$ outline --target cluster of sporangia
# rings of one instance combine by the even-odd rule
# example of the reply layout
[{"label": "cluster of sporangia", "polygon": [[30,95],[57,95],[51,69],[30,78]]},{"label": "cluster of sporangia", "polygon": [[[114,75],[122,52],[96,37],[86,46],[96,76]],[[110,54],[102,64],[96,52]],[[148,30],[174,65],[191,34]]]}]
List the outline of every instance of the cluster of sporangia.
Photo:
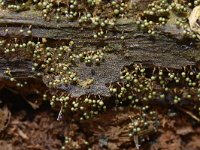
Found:
[{"label": "cluster of sporangia", "polygon": [[138,115],[131,118],[130,129],[130,136],[134,137],[142,134],[145,130],[149,130],[150,125],[156,128],[158,125],[157,115],[155,111],[151,111],[153,105],[149,104],[155,104],[161,102],[171,105],[186,107],[193,112],[195,112],[200,115],[200,69],[193,66],[184,67],[183,69],[179,70],[163,68],[156,67],[150,68],[146,68],[139,64],[135,64],[128,67],[121,71],[120,76],[121,81],[114,83],[109,86],[110,91],[117,106],[126,106],[134,108],[142,111],[143,113]]},{"label": "cluster of sporangia", "polygon": [[140,144],[139,143],[142,139],[143,137],[144,139],[143,135],[156,131],[160,123],[159,124],[158,116],[155,111],[147,111],[148,107],[146,107],[144,111],[144,109],[130,117],[131,122],[130,122],[128,126],[130,131],[129,132],[129,136],[134,138],[134,141],[137,149],[139,149]]},{"label": "cluster of sporangia", "polygon": [[[10,38],[10,42],[6,42],[5,40],[0,40],[0,43],[3,50],[4,48],[4,53],[8,56],[18,53],[23,56],[23,52],[25,56],[32,58],[35,63],[33,65],[32,70],[36,72],[39,71],[37,74],[39,76],[43,75],[48,83],[49,87],[56,87],[64,85],[73,84],[75,84],[79,82],[79,80],[76,74],[76,72],[71,69],[71,67],[78,64],[79,63],[84,63],[87,65],[100,65],[101,62],[104,61],[104,54],[102,50],[96,50],[98,51],[90,50],[89,50],[81,52],[81,51],[77,53],[73,51],[73,45],[74,45],[73,41],[69,41],[69,45],[60,45],[55,47],[51,47],[46,44],[47,41],[44,37],[41,41],[35,42],[32,41],[22,42],[15,39],[11,40]],[[14,81],[14,78],[10,78],[11,81]],[[42,74],[39,72],[42,71]],[[9,72],[11,71],[6,71]]]},{"label": "cluster of sporangia", "polygon": [[[121,82],[115,83],[114,85],[110,85],[110,91],[112,95],[116,97],[116,104],[123,105],[121,104],[129,102],[131,107],[137,107],[137,105],[144,104],[146,103],[148,108],[149,102],[156,100],[164,100],[170,104],[180,104],[184,101],[190,101],[196,102],[200,101],[200,72],[198,68],[192,67],[186,67],[181,70],[166,69],[162,68],[157,68],[147,69],[138,64],[134,64],[134,65],[127,68],[121,71],[121,77],[120,75]],[[200,116],[200,111],[199,114]]]},{"label": "cluster of sporangia", "polygon": [[192,9],[196,6],[200,4],[200,0],[195,0],[192,2],[187,0],[185,1],[174,1],[160,0],[156,0],[149,4],[147,10],[144,11],[143,14],[140,15],[138,20],[137,23],[141,29],[146,30],[149,34],[154,35],[156,31],[156,27],[160,26],[164,26],[169,20],[171,25],[172,24],[174,23],[177,27],[178,28],[182,28],[183,30],[183,35],[184,33],[185,37],[189,37],[194,39],[198,39],[196,35],[191,29],[188,22],[188,18]]},{"label": "cluster of sporangia", "polygon": [[[156,127],[157,123],[157,115],[155,111],[151,111],[151,102],[162,101],[174,105],[182,105],[185,101],[189,102],[189,109],[195,110],[200,114],[200,106],[194,102],[200,101],[200,71],[194,67],[186,67],[181,70],[177,70],[164,68],[147,68],[138,64],[134,64],[123,69],[120,73],[120,82],[109,84],[109,89],[112,96],[111,100],[115,100],[115,107],[126,106],[140,110],[142,114],[131,118],[131,123],[129,124],[130,132],[130,136],[135,136],[139,135],[144,131],[149,129],[152,125]],[[79,79],[77,74],[72,68],[79,63],[84,63],[87,65],[100,65],[104,58],[104,50],[98,50],[95,51],[91,50],[77,52],[73,52],[74,42],[70,41],[67,45],[63,43],[55,46],[49,46],[47,39],[43,38],[36,42],[32,41],[20,40],[14,38],[7,41],[1,38],[0,46],[4,51],[5,56],[9,56],[18,53],[30,57],[34,62],[32,69],[39,76],[43,76],[47,85],[51,88],[58,87],[64,85],[75,84],[79,85]],[[89,24],[94,26],[96,31],[94,37],[102,36],[107,37],[104,35],[107,26],[114,26],[117,16],[123,16],[127,9],[126,0],[105,2],[101,0],[71,0],[57,4],[55,0],[29,0],[23,3],[23,1],[0,1],[1,6],[16,11],[20,11],[26,9],[32,9],[41,10],[43,18],[52,19],[48,17],[54,14],[58,22],[61,17],[65,17],[78,20],[80,24],[84,26]],[[177,25],[185,29],[185,34],[196,38],[195,34],[191,32],[187,25],[184,17],[187,9],[199,4],[199,0],[194,2],[194,4],[189,4],[184,1],[179,4],[175,3],[169,4],[166,0],[152,2],[148,7],[148,10],[141,16],[141,20],[137,22],[141,28],[148,29],[149,34],[154,34],[154,25],[164,25],[167,21],[171,10],[178,16]],[[95,95],[88,95],[77,98],[72,97],[63,93],[51,96],[50,103],[53,107],[60,106],[60,111],[58,117],[59,120],[65,111],[75,112],[80,115],[80,120],[88,119],[102,111],[106,111],[107,107],[105,98]],[[19,87],[22,87],[28,83],[18,83],[12,75],[12,70],[8,67],[5,72],[9,79]],[[45,100],[49,98],[45,93],[42,98]],[[31,35],[31,29],[26,32]],[[18,32],[24,32],[22,29]]]},{"label": "cluster of sporangia", "polygon": [[0,0],[0,4],[3,8],[7,8],[14,11],[22,11],[27,9],[31,9],[39,11],[41,11],[42,17],[43,17],[48,20],[55,18],[56,18],[58,22],[61,18],[78,21],[81,25],[81,26],[88,25],[94,26],[94,38],[101,37],[107,38],[106,34],[106,29],[109,25],[109,27],[113,27],[115,25],[116,19],[117,17],[121,17],[122,16],[127,12],[128,8],[128,4],[129,0],[111,0],[107,1],[101,0],[68,0],[64,1],[48,0],[37,0],[19,1],[20,0],[12,1],[8,1]]}]

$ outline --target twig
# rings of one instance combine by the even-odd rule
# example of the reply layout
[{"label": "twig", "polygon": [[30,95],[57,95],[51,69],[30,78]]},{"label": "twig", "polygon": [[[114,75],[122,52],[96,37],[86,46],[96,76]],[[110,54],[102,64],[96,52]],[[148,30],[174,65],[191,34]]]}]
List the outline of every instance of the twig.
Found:
[{"label": "twig", "polygon": [[189,111],[184,109],[185,108],[182,108],[178,107],[178,109],[184,112],[194,119],[195,120],[199,122],[200,122],[200,119],[196,116],[193,114],[191,114],[193,113]]}]

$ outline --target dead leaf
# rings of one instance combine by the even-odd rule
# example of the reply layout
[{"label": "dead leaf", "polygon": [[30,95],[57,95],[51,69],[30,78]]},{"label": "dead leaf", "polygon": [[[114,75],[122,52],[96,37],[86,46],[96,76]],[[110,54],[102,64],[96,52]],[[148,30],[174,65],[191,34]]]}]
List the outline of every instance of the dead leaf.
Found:
[{"label": "dead leaf", "polygon": [[188,19],[189,19],[189,22],[191,30],[198,34],[198,38],[200,39],[200,5],[198,6],[196,6],[192,11]]},{"label": "dead leaf", "polygon": [[6,141],[1,140],[0,143],[0,150],[13,150],[12,145],[7,143]]},{"label": "dead leaf", "polygon": [[28,140],[29,139],[27,135],[20,129],[18,127],[18,133],[23,139]]},{"label": "dead leaf", "polygon": [[186,135],[190,133],[193,133],[194,131],[192,127],[190,126],[186,126],[188,127],[183,127],[176,130],[176,133],[179,135]]},{"label": "dead leaf", "polygon": [[5,104],[2,109],[1,107],[0,110],[0,132],[4,130],[8,125],[10,121],[11,114],[7,106]]}]

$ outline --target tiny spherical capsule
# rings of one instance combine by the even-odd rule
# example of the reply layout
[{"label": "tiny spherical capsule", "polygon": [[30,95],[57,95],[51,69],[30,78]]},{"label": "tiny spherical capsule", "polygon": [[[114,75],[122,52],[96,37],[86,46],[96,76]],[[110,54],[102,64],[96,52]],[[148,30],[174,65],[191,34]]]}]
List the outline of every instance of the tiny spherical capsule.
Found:
[{"label": "tiny spherical capsule", "polygon": [[197,74],[196,77],[196,79],[200,79],[200,74]]},{"label": "tiny spherical capsule", "polygon": [[132,137],[134,135],[131,133],[129,133],[129,137]]},{"label": "tiny spherical capsule", "polygon": [[32,71],[35,71],[35,67],[32,67]]},{"label": "tiny spherical capsule", "polygon": [[80,104],[76,103],[74,105],[75,108],[79,106],[78,105]]},{"label": "tiny spherical capsule", "polygon": [[130,78],[132,77],[128,76],[127,75],[126,80],[130,81],[132,79]]},{"label": "tiny spherical capsule", "polygon": [[124,78],[124,76],[120,76],[120,79],[123,80]]},{"label": "tiny spherical capsule", "polygon": [[191,95],[188,94],[187,97],[189,100],[191,97]]},{"label": "tiny spherical capsule", "polygon": [[94,34],[93,37],[96,38],[97,38],[97,34]]},{"label": "tiny spherical capsule", "polygon": [[154,91],[153,90],[152,95],[156,95],[156,91]]},{"label": "tiny spherical capsule", "polygon": [[114,12],[115,15],[118,15],[120,11],[117,9],[115,9]]},{"label": "tiny spherical capsule", "polygon": [[130,100],[134,99],[133,98],[133,96],[129,95],[128,98]]},{"label": "tiny spherical capsule", "polygon": [[139,132],[141,131],[141,128],[138,127],[136,131]]},{"label": "tiny spherical capsule", "polygon": [[56,19],[59,20],[60,18],[60,16],[56,16]]},{"label": "tiny spherical capsule", "polygon": [[125,91],[126,90],[123,86],[121,89],[121,91]]},{"label": "tiny spherical capsule", "polygon": [[99,103],[100,106],[103,106],[104,104],[103,100],[102,102],[101,100]]},{"label": "tiny spherical capsule", "polygon": [[10,81],[13,81],[16,80],[12,77],[11,79],[10,77]]},{"label": "tiny spherical capsule", "polygon": [[180,74],[184,77],[187,75],[185,74],[187,73],[183,72]]},{"label": "tiny spherical capsule", "polygon": [[163,74],[163,72],[161,71],[159,71],[159,75],[162,76]]},{"label": "tiny spherical capsule", "polygon": [[29,30],[27,32],[29,35],[33,33],[31,32],[33,31]]},{"label": "tiny spherical capsule", "polygon": [[151,80],[155,80],[157,78],[155,76],[151,76]]},{"label": "tiny spherical capsule", "polygon": [[133,79],[134,83],[138,83],[138,79],[134,79],[134,81]]},{"label": "tiny spherical capsule", "polygon": [[135,21],[137,22],[135,23],[139,25],[141,22],[139,21]]},{"label": "tiny spherical capsule", "polygon": [[112,91],[114,92],[112,93],[114,93],[118,92],[117,91],[116,87],[115,89],[114,87]]},{"label": "tiny spherical capsule", "polygon": [[20,33],[21,33],[25,30],[22,29],[20,29]]},{"label": "tiny spherical capsule", "polygon": [[105,23],[103,22],[102,21],[100,25],[103,27],[105,26]]},{"label": "tiny spherical capsule", "polygon": [[193,81],[192,86],[196,86],[196,83],[194,82]]},{"label": "tiny spherical capsule", "polygon": [[191,79],[187,77],[185,80],[185,81],[189,82],[190,80]]},{"label": "tiny spherical capsule", "polygon": [[50,68],[50,71],[53,72],[54,70],[54,68]]},{"label": "tiny spherical capsule", "polygon": [[177,80],[174,81],[177,83],[179,83],[181,81],[177,79]]}]

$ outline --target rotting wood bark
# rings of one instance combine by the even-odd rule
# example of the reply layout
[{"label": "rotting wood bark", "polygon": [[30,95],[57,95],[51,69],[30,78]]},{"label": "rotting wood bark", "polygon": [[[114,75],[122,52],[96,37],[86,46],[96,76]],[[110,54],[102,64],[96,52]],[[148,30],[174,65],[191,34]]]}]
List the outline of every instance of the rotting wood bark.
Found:
[{"label": "rotting wood bark", "polygon": [[[88,90],[80,87],[74,86],[64,87],[64,90],[75,96],[80,96],[86,94],[90,94],[106,96],[109,95],[107,87],[104,85],[112,82],[116,82],[119,78],[119,71],[125,66],[133,63],[154,64],[152,65],[173,68],[180,68],[189,65],[195,65],[195,62],[199,60],[199,49],[198,43],[188,39],[179,38],[183,36],[180,31],[172,26],[168,26],[161,30],[160,34],[154,37],[152,37],[147,34],[140,31],[134,22],[135,18],[129,19],[121,19],[117,21],[117,24],[114,29],[110,28],[107,33],[108,39],[94,39],[92,35],[93,31],[93,27],[80,27],[77,22],[70,22],[63,20],[57,22],[54,20],[48,22],[46,21],[35,13],[29,12],[14,13],[3,11],[0,15],[0,36],[5,38],[12,37],[25,37],[30,38],[26,31],[31,27],[32,33],[31,38],[46,38],[55,41],[68,41],[72,40],[76,44],[75,51],[80,51],[84,49],[90,49],[105,48],[112,52],[105,54],[105,61],[99,66],[94,66],[88,67],[84,65],[77,66],[74,68],[77,72],[81,79],[85,80],[89,78],[95,79]],[[11,58],[4,58],[4,54],[1,54],[1,72],[1,76],[3,76],[3,72],[7,67],[11,67],[13,72],[22,72],[17,76],[32,76],[31,65],[32,61],[28,58],[23,58],[19,56]],[[19,31],[23,27],[24,32],[19,34]],[[126,38],[121,39],[122,34]],[[7,27],[8,32],[4,32]],[[95,74],[91,74],[92,70]]]}]

